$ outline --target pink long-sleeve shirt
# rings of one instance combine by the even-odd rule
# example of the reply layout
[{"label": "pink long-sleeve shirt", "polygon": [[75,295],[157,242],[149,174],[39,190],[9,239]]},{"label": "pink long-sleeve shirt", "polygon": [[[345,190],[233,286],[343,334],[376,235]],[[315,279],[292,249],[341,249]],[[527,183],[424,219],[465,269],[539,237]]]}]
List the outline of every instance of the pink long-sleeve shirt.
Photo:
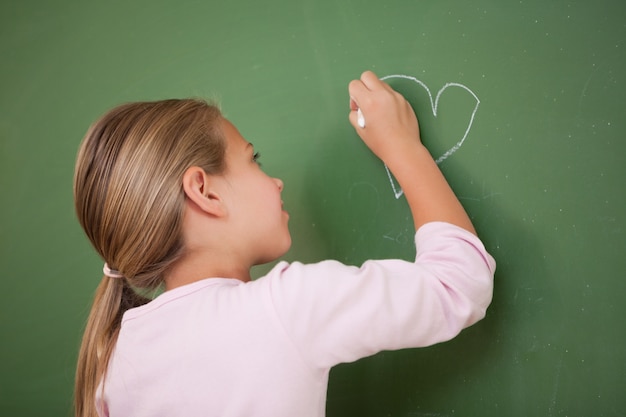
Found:
[{"label": "pink long-sleeve shirt", "polygon": [[110,361],[106,381],[98,388],[97,401],[100,416],[167,417],[241,417],[324,417],[329,369],[336,364],[354,361],[380,351],[431,345],[453,338],[464,328],[483,318],[491,300],[495,263],[478,238],[462,229],[446,223],[435,222],[422,226],[415,235],[416,262],[396,260],[367,261],[360,268],[331,261],[309,264],[279,262],[266,276],[248,283],[226,278],[208,278],[164,293],[146,305],[126,311],[118,340]]}]

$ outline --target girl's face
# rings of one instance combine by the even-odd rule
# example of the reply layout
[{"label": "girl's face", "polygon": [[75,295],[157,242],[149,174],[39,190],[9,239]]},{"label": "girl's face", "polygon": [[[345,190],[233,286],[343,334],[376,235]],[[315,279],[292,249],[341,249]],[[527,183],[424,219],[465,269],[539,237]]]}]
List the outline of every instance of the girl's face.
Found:
[{"label": "girl's face", "polygon": [[226,152],[226,172],[224,177],[228,186],[229,214],[234,222],[235,232],[244,252],[240,255],[247,257],[250,266],[272,261],[284,255],[291,246],[291,239],[288,227],[289,214],[283,209],[281,194],[283,187],[283,183],[280,179],[270,177],[262,171],[257,160],[258,155],[251,144],[244,139],[233,124],[223,119],[223,130],[227,141]]}]

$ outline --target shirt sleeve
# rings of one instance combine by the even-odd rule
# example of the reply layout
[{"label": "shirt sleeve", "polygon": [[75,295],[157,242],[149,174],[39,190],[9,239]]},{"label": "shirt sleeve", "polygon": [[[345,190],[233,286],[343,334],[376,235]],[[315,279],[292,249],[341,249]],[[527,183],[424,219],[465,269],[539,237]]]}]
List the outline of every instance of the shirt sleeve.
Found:
[{"label": "shirt sleeve", "polygon": [[422,226],[415,234],[416,262],[397,260],[374,260],[365,262],[361,267],[348,266],[335,261],[325,261],[315,264],[281,263],[265,277],[269,285],[271,302],[279,322],[304,359],[314,367],[328,368],[340,363],[354,361],[381,351],[426,346],[451,339],[463,329],[483,318],[492,297],[495,262],[477,237],[461,228],[446,223],[434,222]]}]

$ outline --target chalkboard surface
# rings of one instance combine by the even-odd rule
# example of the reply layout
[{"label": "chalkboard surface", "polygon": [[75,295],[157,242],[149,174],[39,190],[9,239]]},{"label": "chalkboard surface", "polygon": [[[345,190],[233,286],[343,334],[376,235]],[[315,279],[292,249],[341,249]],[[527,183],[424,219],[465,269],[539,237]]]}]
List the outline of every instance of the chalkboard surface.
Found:
[{"label": "chalkboard surface", "polygon": [[348,122],[347,82],[371,68],[409,98],[420,118],[424,140],[473,219],[482,238],[498,262],[495,297],[486,319],[451,342],[427,348],[383,353],[331,371],[327,416],[626,416],[626,189],[626,7],[622,1],[370,0],[171,1],[157,0],[91,2],[59,0],[55,1],[5,1],[0,4],[0,258],[3,297],[0,306],[0,416],[70,416],[75,357],[83,325],[102,267],[74,218],[71,187],[75,152],[88,125],[108,108],[127,101],[196,96],[219,99],[226,114],[261,153],[265,171],[285,180],[284,201],[290,213],[294,246],[285,259],[309,262],[329,257],[357,265],[368,258],[413,257],[411,218],[405,201],[379,161],[361,143]]}]

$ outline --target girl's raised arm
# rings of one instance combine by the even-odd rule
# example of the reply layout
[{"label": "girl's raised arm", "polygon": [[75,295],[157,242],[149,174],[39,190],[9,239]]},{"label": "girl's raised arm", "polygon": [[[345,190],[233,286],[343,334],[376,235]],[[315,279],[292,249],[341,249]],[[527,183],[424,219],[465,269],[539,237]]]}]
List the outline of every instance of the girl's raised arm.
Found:
[{"label": "girl's raised arm", "polygon": [[[363,141],[387,166],[393,174],[403,190],[411,210],[416,230],[426,223],[436,221],[447,222],[461,227],[475,234],[475,230],[467,214],[439,169],[431,155],[421,142],[418,121],[412,108],[402,95],[392,89],[389,85],[382,81],[371,71],[365,71],[359,80],[352,81],[349,85],[351,111],[349,117],[350,121]],[[361,111],[366,121],[365,127],[359,127],[357,109]]]}]

